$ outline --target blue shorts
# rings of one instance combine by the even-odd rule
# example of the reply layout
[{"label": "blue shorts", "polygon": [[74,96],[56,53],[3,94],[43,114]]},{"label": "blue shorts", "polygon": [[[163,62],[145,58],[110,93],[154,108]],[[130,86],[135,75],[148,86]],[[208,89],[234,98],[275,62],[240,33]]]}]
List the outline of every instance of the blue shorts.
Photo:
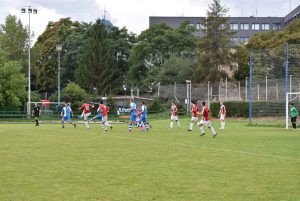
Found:
[{"label": "blue shorts", "polygon": [[142,115],[140,119],[141,122],[146,123],[147,119],[147,116],[146,115]]},{"label": "blue shorts", "polygon": [[132,114],[130,117],[130,121],[135,122],[136,122],[136,119],[137,115],[136,114]]},{"label": "blue shorts", "polygon": [[61,118],[63,119],[61,120],[66,121],[70,121],[72,119],[69,117],[65,116]]},{"label": "blue shorts", "polygon": [[102,121],[102,116],[103,115],[99,114],[95,116],[96,119],[100,121]]}]

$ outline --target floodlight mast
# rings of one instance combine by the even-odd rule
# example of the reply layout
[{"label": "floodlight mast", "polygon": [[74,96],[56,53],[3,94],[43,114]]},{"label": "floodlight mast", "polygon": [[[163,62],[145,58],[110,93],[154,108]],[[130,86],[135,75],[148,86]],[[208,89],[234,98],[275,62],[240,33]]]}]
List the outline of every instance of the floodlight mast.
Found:
[{"label": "floodlight mast", "polygon": [[21,13],[26,13],[26,9],[29,16],[28,36],[28,95],[27,110],[27,114],[28,118],[30,118],[31,112],[31,51],[31,34],[30,19],[30,14],[37,14],[37,9],[33,9],[32,6],[28,6],[28,8],[21,8]]}]

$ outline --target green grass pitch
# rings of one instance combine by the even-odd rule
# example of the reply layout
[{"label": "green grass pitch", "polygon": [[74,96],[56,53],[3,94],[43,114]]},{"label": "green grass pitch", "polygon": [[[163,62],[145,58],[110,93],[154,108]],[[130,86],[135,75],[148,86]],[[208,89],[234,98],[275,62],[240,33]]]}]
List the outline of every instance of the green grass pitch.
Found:
[{"label": "green grass pitch", "polygon": [[120,200],[124,201],[157,200],[213,200],[217,201],[222,200],[262,200],[267,201],[286,200],[293,201],[300,200],[300,131],[286,130],[282,128],[260,127],[248,127],[246,121],[226,120],[226,131],[219,130],[219,123],[216,119],[211,122],[218,132],[217,138],[213,138],[207,128],[205,137],[199,137],[199,129],[195,126],[193,132],[187,132],[189,121],[186,119],[181,122],[182,128],[169,129],[169,120],[152,121],[153,129],[147,133],[136,130],[131,135],[127,133],[128,125],[115,125],[112,131],[104,132],[99,124],[87,129],[80,123],[75,130],[70,124],[63,130],[59,124],[49,124],[38,127],[28,124],[0,124],[0,200],[24,201],[83,200]]}]

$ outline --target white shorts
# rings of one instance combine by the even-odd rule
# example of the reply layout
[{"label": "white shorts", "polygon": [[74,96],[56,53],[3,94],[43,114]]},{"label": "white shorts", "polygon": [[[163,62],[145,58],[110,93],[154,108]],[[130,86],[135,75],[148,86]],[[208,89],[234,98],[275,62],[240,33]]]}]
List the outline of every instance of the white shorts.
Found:
[{"label": "white shorts", "polygon": [[107,114],[106,116],[102,116],[102,123],[106,123],[107,121],[107,117],[108,119]]},{"label": "white shorts", "polygon": [[209,128],[211,128],[211,124],[209,120],[206,121],[202,119],[199,123],[199,125],[205,125]]},{"label": "white shorts", "polygon": [[197,122],[198,121],[198,117],[192,117],[191,120],[193,122]]},{"label": "white shorts", "polygon": [[178,120],[178,116],[171,115],[171,120],[179,121]]},{"label": "white shorts", "polygon": [[223,121],[225,121],[225,115],[223,114],[220,115],[220,120]]},{"label": "white shorts", "polygon": [[87,120],[90,115],[92,114],[90,113],[84,113],[83,116],[84,120]]}]

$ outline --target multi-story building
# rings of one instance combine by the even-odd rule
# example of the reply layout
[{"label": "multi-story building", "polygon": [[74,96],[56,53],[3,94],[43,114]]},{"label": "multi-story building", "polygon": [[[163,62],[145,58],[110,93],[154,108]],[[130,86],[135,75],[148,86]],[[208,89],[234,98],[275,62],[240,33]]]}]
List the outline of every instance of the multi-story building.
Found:
[{"label": "multi-story building", "polygon": [[[300,19],[300,5],[284,17],[256,17],[252,16],[248,17],[229,17],[228,22],[230,25],[230,27],[235,33],[231,39],[232,43],[237,43],[241,42],[243,43],[247,43],[250,37],[254,34],[258,32],[271,31],[269,30],[279,31],[281,30],[290,23],[295,20]],[[177,28],[182,22],[188,21],[191,26],[195,26],[196,30],[195,35],[200,36],[204,35],[202,22],[205,17],[171,17],[153,16],[149,16],[149,26],[154,24],[165,23],[169,26],[173,28]]]}]

